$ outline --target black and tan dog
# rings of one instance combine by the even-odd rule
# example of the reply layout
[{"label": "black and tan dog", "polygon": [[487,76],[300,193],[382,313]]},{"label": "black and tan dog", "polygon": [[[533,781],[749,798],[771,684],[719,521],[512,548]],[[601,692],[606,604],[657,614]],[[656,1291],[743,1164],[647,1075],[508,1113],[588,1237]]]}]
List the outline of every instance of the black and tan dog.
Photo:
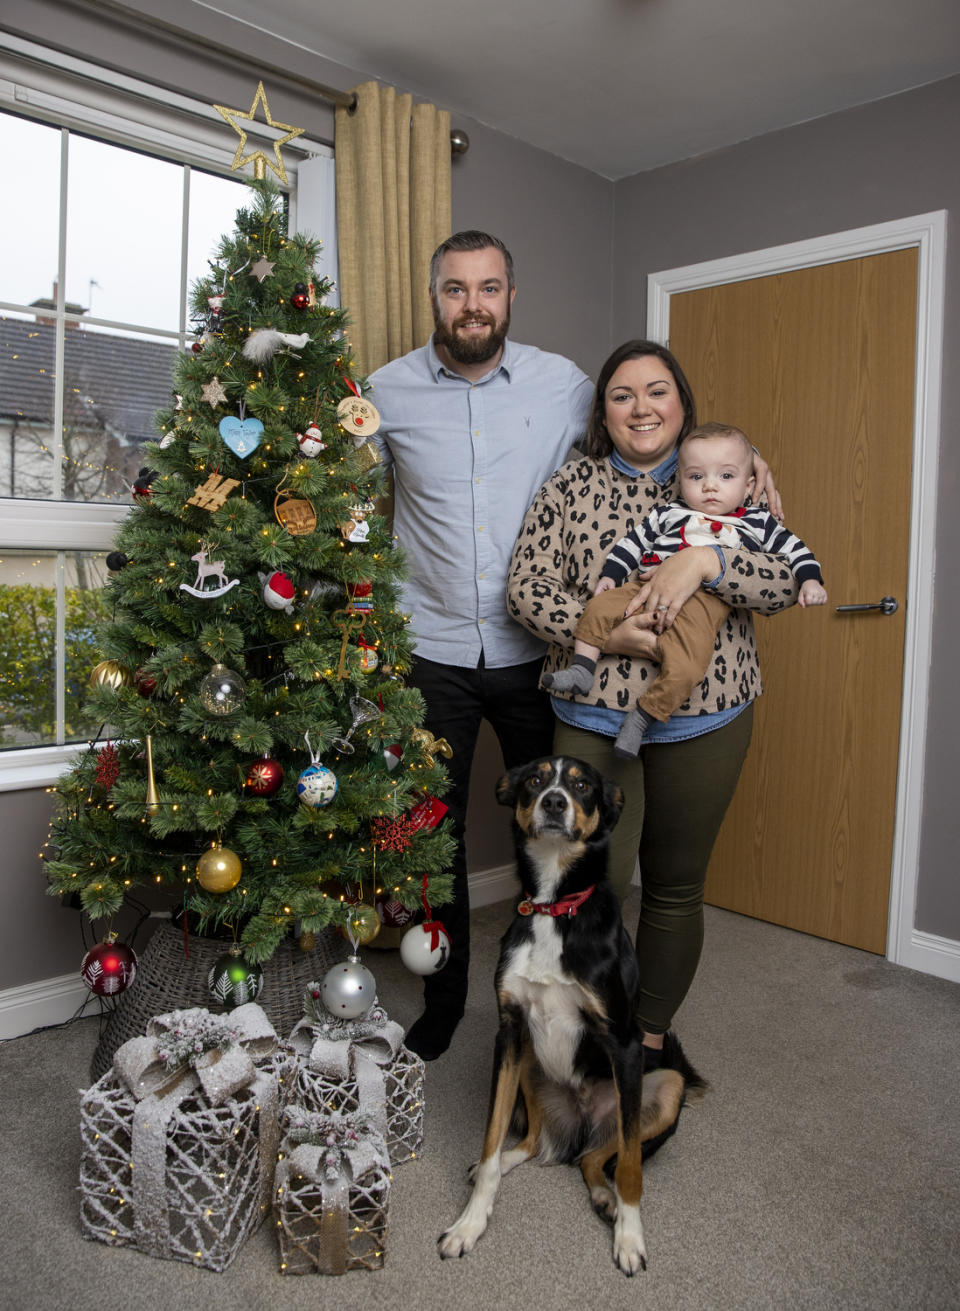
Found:
[{"label": "black and tan dog", "polygon": [[[542,1163],[578,1161],[595,1210],[614,1222],[613,1260],[629,1276],[646,1266],[646,1253],[639,1206],[642,1187],[642,1158],[674,1131],[686,1093],[705,1086],[668,1034],[663,1067],[644,1075],[638,1014],[638,968],[635,953],[622,922],[619,901],[607,879],[608,839],[624,803],[620,789],[581,761],[554,756],[515,769],[497,783],[497,800],[513,807],[518,873],[523,891],[513,922],[503,938],[496,977],[499,1017],[489,1114],[481,1159],[475,1169],[473,1195],[459,1218],[438,1240],[442,1257],[465,1256],[485,1231],[502,1175],[535,1156]],[[514,1148],[503,1150],[520,1092],[526,1115],[526,1134]],[[604,1168],[615,1154],[616,1165],[611,1188]]]}]

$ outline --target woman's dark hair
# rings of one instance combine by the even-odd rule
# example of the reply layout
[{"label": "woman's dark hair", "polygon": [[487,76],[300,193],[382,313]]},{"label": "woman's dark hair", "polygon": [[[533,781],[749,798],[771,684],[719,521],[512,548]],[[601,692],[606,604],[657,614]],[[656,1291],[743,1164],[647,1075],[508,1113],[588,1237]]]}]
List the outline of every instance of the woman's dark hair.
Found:
[{"label": "woman's dark hair", "polygon": [[681,367],[669,349],[653,341],[634,339],[623,344],[610,355],[603,365],[598,376],[584,443],[587,455],[597,459],[606,458],[614,448],[605,425],[605,394],[611,378],[623,362],[631,359],[654,356],[661,360],[670,372],[676,384],[683,408],[684,418],[678,440],[682,440],[697,423],[695,402],[691,387]]}]

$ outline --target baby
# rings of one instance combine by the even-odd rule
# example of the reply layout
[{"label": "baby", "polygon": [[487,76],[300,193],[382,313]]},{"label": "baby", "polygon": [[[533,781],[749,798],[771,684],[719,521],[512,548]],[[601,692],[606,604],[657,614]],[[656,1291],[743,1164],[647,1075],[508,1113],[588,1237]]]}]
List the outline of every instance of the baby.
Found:
[{"label": "baby", "polygon": [[[655,507],[645,519],[616,543],[607,557],[601,576],[577,626],[573,662],[568,669],[543,676],[543,685],[553,691],[587,694],[592,688],[597,660],[610,633],[623,620],[627,606],[645,584],[640,579],[622,585],[632,571],[654,567],[663,557],[691,545],[739,546],[783,556],[800,584],[799,606],[823,605],[827,599],[818,562],[802,541],[780,525],[767,509],[747,508],[754,485],[753,450],[746,436],[737,428],[714,422],[695,427],[680,443],[678,451],[679,500]],[[665,721],[684,704],[695,686],[703,679],[715,646],[716,635],[729,607],[719,598],[702,587],[684,604],[673,623],[659,638],[660,670],[633,710],[628,712],[614,743],[614,754],[624,758],[636,757],[652,720]]]}]

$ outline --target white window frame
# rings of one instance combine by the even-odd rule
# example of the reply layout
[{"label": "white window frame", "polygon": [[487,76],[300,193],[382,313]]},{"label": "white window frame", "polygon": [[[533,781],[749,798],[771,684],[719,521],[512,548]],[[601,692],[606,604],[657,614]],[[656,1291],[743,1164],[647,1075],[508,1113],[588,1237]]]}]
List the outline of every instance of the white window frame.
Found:
[{"label": "white window frame", "polygon": [[[238,139],[212,106],[6,33],[0,57],[0,109],[31,117],[52,125],[168,158],[183,165],[230,176]],[[67,551],[110,551],[119,524],[130,511],[130,505],[0,497],[0,550]],[[284,164],[289,178],[290,230],[323,235],[319,272],[336,283],[337,273],[333,149],[325,143],[301,137],[284,147]],[[8,749],[0,752],[0,792],[52,785],[88,743],[80,743]],[[153,328],[84,316],[86,323],[144,331],[184,348],[193,328],[187,323],[186,286],[182,288],[180,330],[165,332]],[[66,320],[77,317],[64,313],[65,199],[62,195],[58,312]],[[189,214],[189,178],[185,190],[182,269],[186,266],[186,237]],[[257,136],[278,138],[282,133],[257,122]],[[62,425],[62,396],[58,391],[54,421],[57,431]],[[27,306],[0,301],[0,310],[29,311]],[[63,631],[58,632],[58,660],[63,658]]]}]

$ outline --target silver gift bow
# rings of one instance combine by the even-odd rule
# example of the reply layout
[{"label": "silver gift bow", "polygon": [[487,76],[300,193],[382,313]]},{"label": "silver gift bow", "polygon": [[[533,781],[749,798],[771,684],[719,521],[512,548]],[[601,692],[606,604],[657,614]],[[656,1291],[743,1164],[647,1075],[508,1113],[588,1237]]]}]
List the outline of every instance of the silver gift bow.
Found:
[{"label": "silver gift bow", "polygon": [[366,1016],[358,1020],[341,1020],[325,1012],[305,1015],[291,1031],[290,1041],[311,1072],[340,1084],[352,1078],[357,1084],[360,1109],[376,1117],[380,1131],[386,1135],[387,1123],[386,1088],[383,1068],[393,1062],[403,1042],[403,1028],[389,1019],[375,1001]]},{"label": "silver gift bow", "polygon": [[[361,1181],[377,1166],[389,1175],[390,1163],[383,1135],[372,1125],[372,1117],[364,1115],[337,1115],[322,1117],[317,1114],[303,1113],[301,1118],[310,1125],[311,1137],[324,1140],[292,1144],[288,1138],[284,1140],[285,1151],[277,1165],[275,1181],[278,1194],[288,1189],[293,1178],[304,1177],[320,1189],[322,1207],[315,1255],[317,1272],[341,1276],[347,1269],[349,1221],[350,1184]],[[288,1121],[296,1112],[290,1111]]]},{"label": "silver gift bow", "polygon": [[130,1039],[115,1052],[113,1070],[136,1100],[132,1126],[133,1204],[138,1248],[159,1257],[169,1251],[170,1229],[165,1180],[167,1126],[176,1109],[186,1097],[200,1088],[213,1106],[221,1105],[243,1088],[250,1088],[259,1103],[260,1206],[268,1205],[278,1146],[278,1096],[276,1075],[257,1070],[254,1061],[271,1055],[279,1040],[265,1012],[254,1002],[235,1008],[227,1022],[200,1007],[176,1011],[149,1020],[146,1036]]}]

